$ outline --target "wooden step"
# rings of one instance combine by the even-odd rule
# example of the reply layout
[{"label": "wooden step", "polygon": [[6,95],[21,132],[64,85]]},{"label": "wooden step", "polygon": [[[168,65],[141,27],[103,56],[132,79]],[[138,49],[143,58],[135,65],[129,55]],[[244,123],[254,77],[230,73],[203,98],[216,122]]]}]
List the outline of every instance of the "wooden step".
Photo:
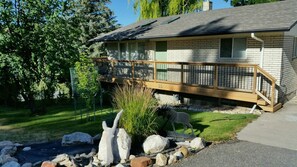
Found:
[{"label": "wooden step", "polygon": [[275,112],[281,108],[282,108],[282,103],[279,103],[277,104],[272,107],[270,106],[272,105],[260,105],[258,106],[264,110],[264,111],[269,112]]},{"label": "wooden step", "polygon": [[259,99],[258,101],[257,99],[257,105],[265,106],[269,104],[263,99]]}]

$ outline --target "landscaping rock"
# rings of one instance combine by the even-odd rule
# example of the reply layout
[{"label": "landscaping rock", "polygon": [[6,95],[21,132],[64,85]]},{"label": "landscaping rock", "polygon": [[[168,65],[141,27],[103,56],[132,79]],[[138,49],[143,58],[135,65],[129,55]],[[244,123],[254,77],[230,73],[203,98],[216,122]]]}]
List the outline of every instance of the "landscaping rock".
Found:
[{"label": "landscaping rock", "polygon": [[102,165],[107,166],[114,162],[114,147],[118,147],[115,145],[114,144],[114,136],[116,136],[115,134],[117,125],[121,115],[122,115],[123,111],[122,109],[117,115],[115,119],[114,120],[113,125],[111,128],[107,126],[106,122],[104,121],[102,122],[102,126],[103,130],[101,139],[99,145],[98,155],[98,159],[102,161],[101,164]]},{"label": "landscaping rock", "polygon": [[146,167],[152,164],[152,160],[150,158],[146,157],[139,157],[132,159],[130,163],[130,166],[133,167]]},{"label": "landscaping rock", "polygon": [[114,161],[117,162],[123,160],[127,160],[129,158],[131,146],[131,142],[132,142],[131,138],[123,128],[119,128],[121,129],[117,129],[116,134],[115,132],[116,139],[114,139],[114,146],[115,146],[113,151],[114,155]]},{"label": "landscaping rock", "polygon": [[[115,133],[115,137],[113,140],[113,146],[112,150],[114,157],[114,162],[119,162],[122,160],[126,160],[129,158],[131,146],[131,142],[132,142],[131,138],[123,128],[119,128],[121,129],[117,129]],[[99,149],[98,156],[99,160],[103,160],[104,155],[105,157],[107,147],[106,146],[106,141],[105,143],[103,139],[99,144]],[[102,135],[102,139],[104,138]],[[105,133],[102,134],[105,135]]]},{"label": "landscaping rock", "polygon": [[163,137],[159,135],[152,135],[150,136],[144,141],[143,146],[144,151],[146,154],[157,153],[162,151],[169,147],[169,141],[168,139]]},{"label": "landscaping rock", "polygon": [[183,156],[182,152],[178,151],[173,154],[176,158],[177,160],[181,160],[184,156]]},{"label": "landscaping rock", "polygon": [[186,159],[187,158],[189,154],[189,153],[188,149],[184,146],[183,145],[180,149],[179,147],[179,150],[183,155]]},{"label": "landscaping rock", "polygon": [[190,143],[190,146],[191,148],[196,150],[203,149],[205,146],[203,139],[199,137],[194,138]]},{"label": "landscaping rock", "polygon": [[56,163],[49,161],[44,161],[41,166],[42,167],[55,167],[58,165]]},{"label": "landscaping rock", "polygon": [[4,167],[20,167],[20,164],[14,161],[9,161],[11,162],[8,162],[1,166]]},{"label": "landscaping rock", "polygon": [[93,144],[93,140],[92,136],[88,135],[90,134],[80,132],[76,132],[71,134],[65,135],[63,136],[62,141],[62,146],[76,145],[81,144]]},{"label": "landscaping rock", "polygon": [[68,155],[66,154],[61,154],[57,156],[56,155],[55,159],[52,160],[52,162],[53,162],[60,165],[60,166],[64,166],[69,167],[73,166],[73,164],[70,159]]},{"label": "landscaping rock", "polygon": [[168,165],[170,165],[177,162],[177,159],[175,155],[170,155],[168,162]]},{"label": "landscaping rock", "polygon": [[31,149],[31,147],[25,147],[24,146],[23,151],[30,151]]},{"label": "landscaping rock", "polygon": [[13,145],[8,146],[4,147],[1,151],[1,155],[8,155],[12,156],[16,153],[17,149],[18,148]]},{"label": "landscaping rock", "polygon": [[137,157],[134,156],[136,155],[130,155],[129,158],[129,160],[131,160]]},{"label": "landscaping rock", "polygon": [[1,156],[0,154],[0,164],[5,164],[5,163],[13,161],[18,162],[18,160],[16,158],[12,157],[11,156],[6,154],[2,154]]},{"label": "landscaping rock", "polygon": [[156,157],[156,165],[161,166],[165,166],[167,164],[167,160],[168,160],[167,156],[161,153],[158,153]]},{"label": "landscaping rock", "polygon": [[13,142],[9,141],[1,141],[0,144],[0,149],[1,151],[4,147],[8,146],[12,146],[15,144]]},{"label": "landscaping rock", "polygon": [[188,141],[184,141],[186,142],[176,142],[175,144],[179,146],[191,147],[190,146],[190,142]]},{"label": "landscaping rock", "polygon": [[32,167],[34,165],[31,163],[25,163],[20,167]]},{"label": "landscaping rock", "polygon": [[126,167],[120,163],[115,166],[116,167]]}]

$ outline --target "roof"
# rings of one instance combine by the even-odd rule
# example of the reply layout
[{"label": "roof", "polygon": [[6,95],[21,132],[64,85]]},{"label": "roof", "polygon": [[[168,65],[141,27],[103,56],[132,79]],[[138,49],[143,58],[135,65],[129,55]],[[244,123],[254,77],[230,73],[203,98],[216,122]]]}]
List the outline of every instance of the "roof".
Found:
[{"label": "roof", "polygon": [[240,33],[261,32],[288,31],[297,23],[297,0],[286,0],[277,2],[238,7],[194,13],[162,17],[155,19],[145,20],[137,22],[100,36],[93,39],[90,41],[108,41],[131,40],[135,40],[159,38],[179,37],[198,36],[228,34]]}]

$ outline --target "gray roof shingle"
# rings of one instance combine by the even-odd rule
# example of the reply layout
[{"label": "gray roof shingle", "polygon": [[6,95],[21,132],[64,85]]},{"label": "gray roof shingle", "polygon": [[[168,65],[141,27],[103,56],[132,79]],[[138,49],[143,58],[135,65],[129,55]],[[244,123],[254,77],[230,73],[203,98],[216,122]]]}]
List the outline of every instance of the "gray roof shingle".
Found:
[{"label": "gray roof shingle", "polygon": [[[284,1],[239,7],[216,10],[194,13],[171,16],[154,19],[140,21],[118,29],[114,31],[104,34],[93,39],[90,41],[113,41],[126,40],[149,39],[157,38],[180,37],[210,35],[229,34],[238,33],[261,32],[288,31],[297,23],[297,0],[286,0]],[[170,21],[172,19],[177,19],[170,23],[166,24],[166,21]]]}]

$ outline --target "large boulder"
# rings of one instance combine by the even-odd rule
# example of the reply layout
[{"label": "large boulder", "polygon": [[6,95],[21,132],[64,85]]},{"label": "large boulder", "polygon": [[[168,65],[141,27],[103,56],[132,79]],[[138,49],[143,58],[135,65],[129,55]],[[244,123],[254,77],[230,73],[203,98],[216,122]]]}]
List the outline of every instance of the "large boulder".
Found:
[{"label": "large boulder", "polygon": [[148,137],[147,138],[144,142],[143,145],[144,152],[147,154],[156,153],[158,153],[164,150],[169,147],[169,141],[168,139],[163,137],[159,135],[152,135]]},{"label": "large boulder", "polygon": [[115,134],[116,137],[113,142],[114,142],[115,148],[114,153],[115,157],[115,161],[126,160],[129,158],[131,146],[131,142],[132,142],[131,138],[126,131],[122,128],[119,129],[118,128]]},{"label": "large boulder", "polygon": [[11,162],[8,162],[1,166],[4,167],[20,167],[20,164],[14,161],[9,161]]},{"label": "large boulder", "polygon": [[62,141],[62,146],[76,145],[81,144],[93,144],[93,140],[92,136],[86,133],[78,132],[76,132],[71,134],[65,135],[63,136]]},{"label": "large boulder", "polygon": [[205,144],[202,138],[198,137],[194,138],[190,143],[190,146],[191,148],[196,150],[203,149],[205,146]]},{"label": "large boulder", "polygon": [[[113,140],[113,145],[112,150],[114,157],[114,162],[118,162],[122,160],[126,160],[129,158],[131,146],[131,142],[132,142],[131,138],[123,128],[119,128],[121,129],[116,129],[115,136],[114,134],[115,138]],[[104,160],[104,157],[107,151],[106,149],[107,149],[106,143],[107,133],[103,133],[99,144],[98,159],[100,160]]]}]

